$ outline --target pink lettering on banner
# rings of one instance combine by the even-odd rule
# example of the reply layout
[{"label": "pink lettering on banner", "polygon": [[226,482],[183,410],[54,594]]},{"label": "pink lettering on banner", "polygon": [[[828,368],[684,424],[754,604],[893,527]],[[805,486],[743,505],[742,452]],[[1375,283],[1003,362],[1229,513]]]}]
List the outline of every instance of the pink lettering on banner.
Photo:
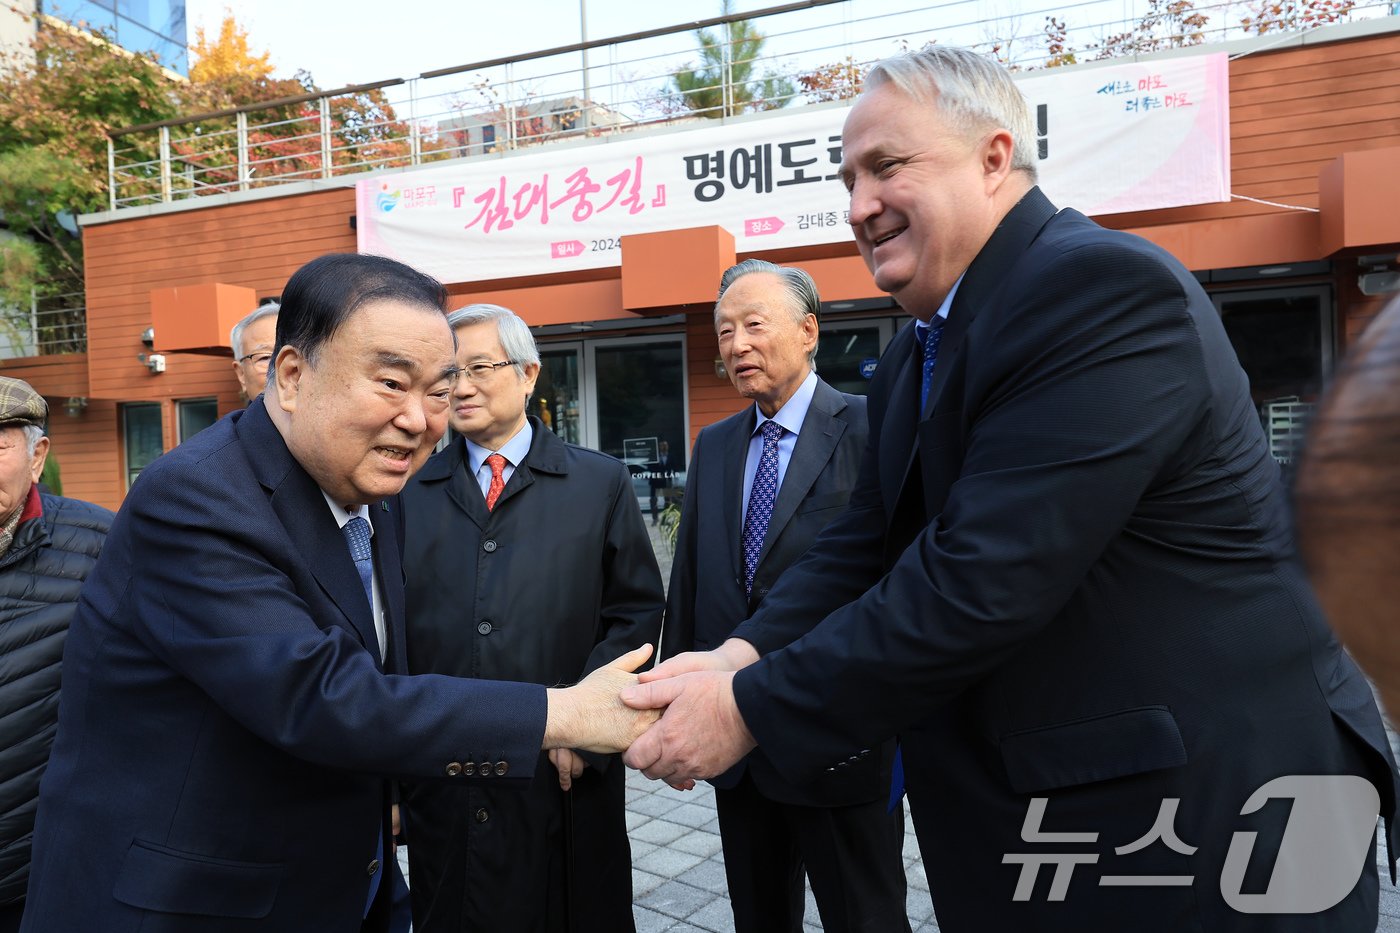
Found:
[{"label": "pink lettering on banner", "polygon": [[585,244],[580,241],[574,240],[566,241],[555,242],[551,244],[551,257],[555,259],[568,258],[582,254]]},{"label": "pink lettering on banner", "polygon": [[[531,182],[527,182],[521,185],[514,198],[515,203],[514,218],[518,220],[523,219],[539,204],[540,210],[540,223],[546,226],[549,222],[549,210],[547,190],[548,184],[548,174],[545,174],[538,185]],[[524,200],[528,193],[528,201]]]},{"label": "pink lettering on banner", "polygon": [[588,196],[602,191],[602,187],[590,179],[587,167],[582,167],[565,179],[569,186],[567,194],[548,205],[552,209],[572,199],[577,200],[572,212],[572,217],[575,222],[585,221],[594,213],[595,209]]},{"label": "pink lettering on banner", "polygon": [[747,236],[759,236],[777,233],[784,227],[783,221],[777,217],[769,217],[751,219],[744,221],[744,228]]},{"label": "pink lettering on banner", "polygon": [[[463,228],[479,227],[485,234],[510,229],[519,221],[534,219],[541,225],[549,225],[551,211],[573,200],[570,216],[575,223],[587,221],[592,215],[617,206],[626,208],[629,214],[637,214],[648,206],[643,189],[643,158],[638,156],[631,167],[624,168],[605,181],[612,195],[600,206],[592,199],[605,189],[592,179],[587,165],[565,177],[566,193],[552,201],[549,196],[549,173],[542,174],[537,181],[531,180],[515,185],[503,175],[491,186],[472,197],[467,188],[460,186],[452,188],[452,207],[462,209],[468,201],[481,206],[478,212]],[[666,198],[664,185],[657,185],[650,207],[665,207]],[[433,197],[433,188],[425,191],[427,197]]]},{"label": "pink lettering on banner", "polygon": [[[497,187],[489,188],[473,199],[474,203],[481,204],[482,209],[473,220],[465,225],[465,229],[469,229],[484,220],[483,231],[489,234],[496,229],[505,230],[513,226],[514,222],[510,219],[506,199],[506,176],[500,176]],[[460,203],[454,190],[454,204]]]},{"label": "pink lettering on banner", "polygon": [[641,190],[642,158],[637,156],[633,169],[625,169],[607,180],[607,184],[615,188],[613,195],[599,210],[608,210],[626,192],[626,197],[619,202],[628,207],[628,214],[635,214],[643,210],[640,194]]}]

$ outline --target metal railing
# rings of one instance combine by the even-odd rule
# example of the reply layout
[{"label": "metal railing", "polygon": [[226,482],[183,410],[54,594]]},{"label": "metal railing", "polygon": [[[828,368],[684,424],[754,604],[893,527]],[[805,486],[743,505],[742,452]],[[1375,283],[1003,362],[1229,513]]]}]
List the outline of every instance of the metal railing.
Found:
[{"label": "metal railing", "polygon": [[[932,41],[978,48],[1019,70],[1224,41],[1262,32],[1281,35],[1339,21],[1385,16],[1393,3],[1324,0],[1266,3],[1256,0],[1192,3],[1138,0],[1141,11],[1134,19],[1102,18],[1105,8],[1121,13],[1121,3],[1095,0],[1054,4],[1043,0],[1011,17],[982,19],[978,0],[944,0],[892,12],[867,0],[805,0],[755,11],[424,73],[413,79],[394,79],[115,131],[109,137],[109,208],[161,203],[467,157],[492,155],[548,143],[851,97],[871,62]],[[759,48],[726,42],[728,22],[746,21],[765,36]],[[702,27],[718,37],[710,62],[702,61],[694,32]]]},{"label": "metal railing", "polygon": [[87,347],[86,317],[83,292],[44,296],[32,291],[29,307],[22,309],[6,309],[0,316],[0,357],[5,359],[56,354],[85,352]]}]

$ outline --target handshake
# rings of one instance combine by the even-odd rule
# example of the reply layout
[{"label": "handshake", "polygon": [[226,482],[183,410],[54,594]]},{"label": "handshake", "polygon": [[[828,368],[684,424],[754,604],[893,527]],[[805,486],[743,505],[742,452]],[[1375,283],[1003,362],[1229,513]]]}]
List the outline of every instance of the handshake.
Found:
[{"label": "handshake", "polygon": [[548,714],[543,744],[560,774],[561,787],[567,789],[584,766],[573,750],[602,753],[624,752],[624,763],[653,779],[663,780],[674,787],[688,789],[696,779],[713,777],[734,764],[756,745],[736,706],[732,686],[734,673],[759,658],[750,644],[733,638],[713,651],[683,653],[640,675],[634,674],[652,655],[652,646],[644,645],[599,668],[574,687],[549,689]]}]

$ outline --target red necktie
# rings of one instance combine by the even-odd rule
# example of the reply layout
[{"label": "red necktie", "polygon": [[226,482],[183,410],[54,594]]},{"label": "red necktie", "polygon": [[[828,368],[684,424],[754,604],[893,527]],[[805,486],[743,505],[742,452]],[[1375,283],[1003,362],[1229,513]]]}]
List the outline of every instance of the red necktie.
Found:
[{"label": "red necktie", "polygon": [[489,486],[486,496],[486,503],[488,511],[493,510],[505,484],[503,473],[507,460],[501,455],[497,453],[487,457],[486,462],[491,468],[491,477]]}]

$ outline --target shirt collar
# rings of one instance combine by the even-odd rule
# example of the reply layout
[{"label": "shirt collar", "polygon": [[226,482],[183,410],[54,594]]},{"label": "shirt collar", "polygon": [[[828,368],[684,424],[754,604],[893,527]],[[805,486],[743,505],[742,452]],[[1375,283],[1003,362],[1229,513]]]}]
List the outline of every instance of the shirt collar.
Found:
[{"label": "shirt collar", "polygon": [[772,419],[767,418],[758,407],[756,402],[754,408],[756,416],[754,433],[758,432],[765,421],[771,420],[776,422],[788,432],[796,436],[799,432],[815,393],[817,382],[816,372],[809,372],[794,394],[775,414]]},{"label": "shirt collar", "polygon": [[514,467],[518,467],[528,453],[532,442],[533,428],[528,419],[524,421],[522,428],[498,449],[493,451],[477,444],[464,436],[471,475],[475,475],[481,468],[487,457],[494,453],[499,453]]},{"label": "shirt collar", "polygon": [[343,528],[354,517],[360,517],[369,522],[371,537],[373,533],[373,523],[369,521],[369,509],[367,505],[360,505],[351,510],[347,510],[344,506],[337,503],[323,490],[321,490],[324,498],[339,528]]},{"label": "shirt collar", "polygon": [[[951,306],[960,285],[966,273],[960,275],[935,313],[935,316],[942,318],[946,324]],[[922,343],[922,336],[929,326],[929,324],[919,320],[916,324],[917,333]]]}]

